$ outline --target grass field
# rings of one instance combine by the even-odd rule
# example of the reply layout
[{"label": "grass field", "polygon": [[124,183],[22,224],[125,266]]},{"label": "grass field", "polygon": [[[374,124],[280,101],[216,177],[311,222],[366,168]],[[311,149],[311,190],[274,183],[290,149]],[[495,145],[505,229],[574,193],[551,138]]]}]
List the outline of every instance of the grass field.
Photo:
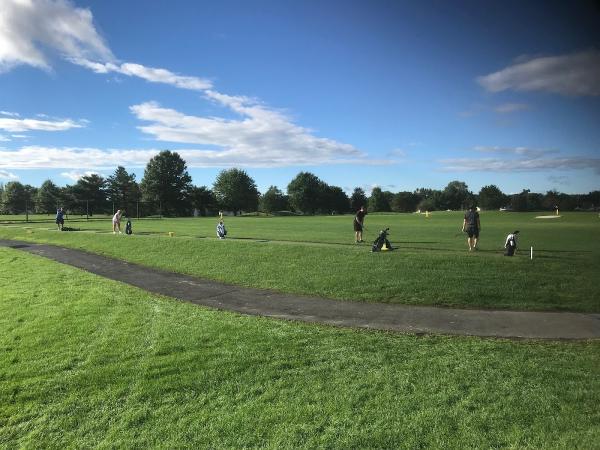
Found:
[{"label": "grass field", "polygon": [[233,448],[247,447],[296,448],[595,448],[600,440],[600,347],[597,342],[560,342],[508,341],[471,338],[421,337],[349,330],[271,320],[214,311],[160,297],[16,250],[0,248],[0,448],[86,448],[90,447]]},{"label": "grass field", "polygon": [[[113,236],[110,221],[67,221],[66,225],[83,231],[58,233],[50,224],[32,224],[26,229],[21,226],[0,226],[0,237],[51,243],[82,249],[146,265],[246,286],[349,300],[475,308],[493,308],[523,310],[541,310],[600,311],[600,286],[596,281],[600,264],[600,219],[596,213],[570,213],[556,219],[536,219],[537,213],[514,213],[482,212],[481,251],[469,253],[461,227],[463,214],[455,212],[438,212],[430,216],[412,214],[368,215],[367,219],[366,244],[353,244],[352,216],[310,217],[246,217],[226,218],[230,239],[220,241],[214,238],[215,218],[145,220],[134,221],[134,236]],[[399,247],[398,251],[376,254],[370,253],[370,244],[379,228],[391,227],[391,242]],[[503,257],[503,246],[506,233],[520,229],[520,250],[514,258]],[[530,261],[529,248],[534,246],[534,259]]]}]

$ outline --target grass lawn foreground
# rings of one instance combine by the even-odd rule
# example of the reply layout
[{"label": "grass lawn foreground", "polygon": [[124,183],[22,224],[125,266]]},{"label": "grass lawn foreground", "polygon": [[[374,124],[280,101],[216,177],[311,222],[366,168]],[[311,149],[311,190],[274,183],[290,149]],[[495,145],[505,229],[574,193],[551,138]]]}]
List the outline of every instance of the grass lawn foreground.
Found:
[{"label": "grass lawn foreground", "polygon": [[595,342],[546,342],[410,336],[323,327],[218,312],[160,297],[16,250],[0,248],[0,447],[181,447],[237,448],[242,447],[450,448],[465,447],[593,448],[600,440],[600,346]]}]

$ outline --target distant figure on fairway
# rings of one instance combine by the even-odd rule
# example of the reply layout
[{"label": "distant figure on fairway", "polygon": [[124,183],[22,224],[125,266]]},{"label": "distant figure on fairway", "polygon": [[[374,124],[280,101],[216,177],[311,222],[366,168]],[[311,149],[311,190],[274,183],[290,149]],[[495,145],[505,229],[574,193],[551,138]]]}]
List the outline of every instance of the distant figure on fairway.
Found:
[{"label": "distant figure on fairway", "polygon": [[357,212],[354,218],[353,224],[355,233],[355,243],[363,243],[362,234],[364,226],[364,218],[367,213],[363,205]]},{"label": "distant figure on fairway", "polygon": [[517,247],[517,235],[519,232],[519,230],[517,230],[512,233],[508,234],[507,239],[506,237],[505,247],[506,251],[504,255],[507,256],[512,256],[515,254]]},{"label": "distant figure on fairway", "polygon": [[122,210],[117,210],[112,219],[113,230],[113,234],[122,234],[120,227],[121,218],[123,214]]},{"label": "distant figure on fairway", "polygon": [[56,223],[59,231],[61,231],[63,230],[64,222],[64,212],[62,207],[60,208],[58,208],[56,215]]},{"label": "distant figure on fairway", "polygon": [[475,205],[471,205],[469,209],[465,214],[462,227],[462,231],[467,233],[468,237],[467,240],[469,248],[469,251],[477,250],[477,246],[479,235],[479,233],[481,230],[479,214],[477,210]]},{"label": "distant figure on fairway", "polygon": [[220,239],[225,239],[226,235],[227,235],[227,231],[224,224],[223,220],[220,220],[218,224],[217,225],[216,231],[217,233],[217,237]]}]

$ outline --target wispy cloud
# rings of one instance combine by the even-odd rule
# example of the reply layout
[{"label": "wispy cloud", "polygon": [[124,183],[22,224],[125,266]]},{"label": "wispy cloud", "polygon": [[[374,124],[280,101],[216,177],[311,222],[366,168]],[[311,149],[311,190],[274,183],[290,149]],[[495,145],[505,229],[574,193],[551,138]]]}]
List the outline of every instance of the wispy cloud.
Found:
[{"label": "wispy cloud", "polygon": [[562,170],[579,170],[592,169],[600,174],[600,158],[592,158],[585,156],[573,156],[565,157],[557,156],[561,151],[554,149],[539,149],[523,147],[478,146],[473,148],[474,153],[494,154],[494,157],[480,158],[454,158],[442,159],[437,161],[440,165],[440,170],[446,172],[471,172],[475,171],[488,172],[528,172]]},{"label": "wispy cloud", "polygon": [[71,119],[49,120],[28,119],[6,118],[0,117],[0,130],[3,130],[11,132],[36,131],[64,131],[73,128],[80,128],[84,126],[87,121],[75,121]]},{"label": "wispy cloud", "polygon": [[562,185],[566,186],[571,184],[570,179],[569,177],[565,176],[555,175],[553,175],[548,177],[549,181],[555,184]]},{"label": "wispy cloud", "polygon": [[78,8],[66,0],[2,0],[2,12],[0,16],[0,72],[9,70],[18,65],[29,65],[48,70],[52,67],[43,51],[50,49],[57,54],[72,58],[96,60],[107,62],[114,59],[112,53],[93,25],[92,14],[89,9]]},{"label": "wispy cloud", "polygon": [[407,157],[408,153],[406,150],[400,148],[396,148],[388,152],[388,156],[392,157],[396,157],[403,158]]},{"label": "wispy cloud", "polygon": [[0,180],[4,180],[13,181],[17,180],[20,178],[18,176],[12,173],[5,170],[0,169]]},{"label": "wispy cloud", "polygon": [[137,118],[151,124],[138,127],[142,131],[160,141],[206,145],[223,149],[217,151],[208,149],[202,153],[215,164],[249,166],[260,167],[275,167],[299,165],[342,164],[364,163],[377,164],[389,163],[389,161],[366,161],[366,154],[352,146],[329,139],[314,136],[311,131],[292,123],[290,119],[280,112],[269,108],[252,99],[240,96],[236,97],[218,93],[214,91],[207,91],[209,98],[241,115],[240,120],[226,120],[221,118],[192,116],[183,114],[175,110],[161,107],[158,103],[150,102],[132,106],[131,110]]},{"label": "wispy cloud", "polygon": [[2,115],[12,117],[18,117],[20,116],[19,113],[6,111],[0,111],[0,115]]},{"label": "wispy cloud", "polygon": [[536,149],[525,147],[509,147],[487,146],[477,146],[473,149],[477,152],[484,153],[494,153],[498,154],[507,155],[526,156],[532,158],[537,158],[552,154],[558,153],[558,150],[554,149]]},{"label": "wispy cloud", "polygon": [[6,142],[11,141],[11,139],[5,136],[1,135],[0,136],[0,142]]},{"label": "wispy cloud", "polygon": [[[158,148],[142,149],[111,149],[64,147],[25,146],[16,150],[0,150],[0,168],[7,169],[58,169],[91,170],[112,170],[119,165],[126,167],[145,167],[149,160],[162,150]],[[286,155],[284,151],[278,158],[273,155],[261,155],[256,152],[245,154],[230,150],[205,150],[189,148],[176,150],[186,162],[188,167],[193,168],[220,167],[278,167],[299,165],[303,167],[325,163],[346,164],[377,165],[388,163],[390,161],[350,158],[341,158],[329,160],[325,157],[315,161],[309,155]]]},{"label": "wispy cloud", "polygon": [[533,158],[511,159],[488,158],[478,159],[466,158],[444,159],[440,160],[441,167],[440,170],[446,172],[533,172],[557,170],[578,170],[593,169],[596,173],[600,174],[600,158],[578,157],[570,157],[568,158]]},{"label": "wispy cloud", "polygon": [[487,90],[491,92],[498,92],[506,90],[529,91],[544,91],[573,96],[600,96],[600,50],[591,50],[581,52],[561,55],[530,58],[520,57],[516,63],[499,71],[477,78],[477,82]]},{"label": "wispy cloud", "polygon": [[97,73],[103,74],[110,73],[116,73],[140,78],[150,82],[168,84],[183,89],[199,91],[203,91],[212,87],[212,81],[197,77],[179,75],[162,68],[154,68],[134,63],[102,63],[80,58],[71,58],[70,61],[77,64],[92,70]]},{"label": "wispy cloud", "polygon": [[521,103],[506,103],[499,105],[494,108],[494,111],[501,114],[506,114],[525,110],[529,109],[529,105]]}]

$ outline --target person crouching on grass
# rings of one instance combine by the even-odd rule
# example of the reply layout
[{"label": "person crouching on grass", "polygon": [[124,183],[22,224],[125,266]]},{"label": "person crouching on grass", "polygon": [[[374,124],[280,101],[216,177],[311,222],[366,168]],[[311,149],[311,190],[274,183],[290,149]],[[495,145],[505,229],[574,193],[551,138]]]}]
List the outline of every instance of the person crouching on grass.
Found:
[{"label": "person crouching on grass", "polygon": [[120,227],[121,218],[123,214],[122,210],[117,210],[112,219],[113,230],[113,234],[122,234]]},{"label": "person crouching on grass", "polygon": [[220,220],[218,224],[216,229],[217,237],[220,239],[225,239],[226,235],[227,235],[227,231],[224,224],[223,220]]},{"label": "person crouching on grass", "polygon": [[479,214],[475,205],[471,205],[469,209],[465,214],[462,227],[462,231],[467,233],[468,237],[467,240],[469,248],[469,251],[477,250],[477,246],[479,235],[480,229],[481,231]]},{"label": "person crouching on grass", "polygon": [[504,255],[507,256],[513,256],[515,253],[517,249],[517,235],[519,232],[519,230],[517,230],[512,233],[509,234],[506,239],[505,246],[506,251]]}]

